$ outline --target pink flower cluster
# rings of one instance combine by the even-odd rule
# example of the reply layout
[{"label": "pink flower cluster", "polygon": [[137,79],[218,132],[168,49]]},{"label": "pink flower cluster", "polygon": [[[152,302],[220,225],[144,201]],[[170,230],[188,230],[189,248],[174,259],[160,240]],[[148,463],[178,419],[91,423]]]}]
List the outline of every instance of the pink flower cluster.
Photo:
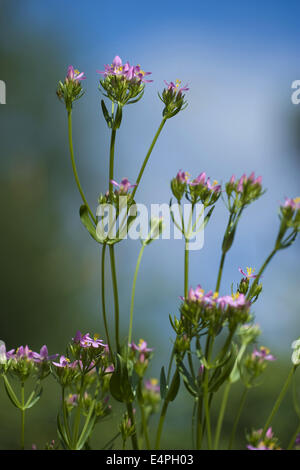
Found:
[{"label": "pink flower cluster", "polygon": [[189,173],[181,170],[180,169],[176,176],[177,181],[181,183],[186,183],[190,186],[201,186],[205,187],[205,186],[210,190],[216,192],[220,192],[221,190],[221,185],[219,185],[215,180],[212,184],[209,176],[208,178],[205,172],[200,173],[195,179],[189,179]]},{"label": "pink flower cluster", "polygon": [[262,176],[255,177],[255,173],[253,171],[249,176],[248,178],[245,173],[243,174],[239,180],[236,180],[235,174],[234,176],[233,174],[229,182],[231,185],[237,184],[237,189],[236,187],[237,192],[243,192],[244,186],[246,183],[250,182],[252,186],[257,185],[261,186],[262,182]]},{"label": "pink flower cluster", "polygon": [[36,363],[40,363],[44,361],[50,361],[58,356],[57,354],[50,356],[49,357],[47,345],[45,345],[40,349],[40,353],[35,352],[30,349],[29,348],[27,344],[24,348],[24,346],[20,346],[17,350],[13,349],[5,353],[8,360],[11,359],[18,361],[23,359],[30,360]]},{"label": "pink flower cluster", "polygon": [[249,307],[250,303],[243,294],[237,293],[233,295],[219,296],[217,292],[210,291],[205,293],[200,284],[195,288],[197,289],[190,288],[187,299],[183,297],[179,297],[184,301],[193,302],[197,302],[202,304],[206,306],[215,306],[225,310],[226,306],[236,308],[243,307]]},{"label": "pink flower cluster", "polygon": [[300,210],[300,197],[298,197],[293,199],[291,198],[285,198],[285,203],[281,206],[284,207],[289,207],[293,209],[294,210]]},{"label": "pink flower cluster", "polygon": [[133,81],[146,83],[151,82],[154,80],[149,80],[145,78],[147,76],[151,74],[151,72],[145,72],[141,69],[140,65],[132,66],[127,61],[123,66],[122,60],[119,56],[115,56],[111,65],[106,64],[104,67],[104,71],[97,71],[97,73],[103,74],[105,78],[109,76],[118,76],[122,77],[128,81],[132,82]]}]

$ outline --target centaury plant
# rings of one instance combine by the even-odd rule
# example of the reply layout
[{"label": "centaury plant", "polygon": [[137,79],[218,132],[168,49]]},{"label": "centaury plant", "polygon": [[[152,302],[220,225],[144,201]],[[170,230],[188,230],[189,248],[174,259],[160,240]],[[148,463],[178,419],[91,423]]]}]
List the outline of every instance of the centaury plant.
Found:
[{"label": "centaury plant", "polygon": [[[238,179],[234,174],[223,187],[202,171],[196,178],[181,169],[170,183],[172,195],[169,206],[172,222],[184,239],[183,254],[183,282],[179,312],[169,316],[171,327],[174,331],[173,347],[167,366],[162,365],[159,380],[148,376],[153,350],[143,338],[136,342],[133,325],[137,277],[144,252],[148,245],[160,237],[165,227],[163,218],[155,217],[146,220],[146,234],[140,236],[141,245],[133,278],[128,317],[128,335],[122,339],[120,335],[120,314],[116,256],[117,246],[140,222],[136,197],[146,167],[159,136],[167,122],[187,107],[185,94],[189,89],[178,81],[166,83],[163,91],[158,95],[163,104],[162,117],[160,124],[133,183],[124,177],[119,183],[115,179],[115,155],[117,131],[122,123],[124,107],[141,101],[151,73],[143,71],[140,65],[133,66],[116,56],[111,65],[106,64],[100,73],[99,90],[102,94],[101,108],[110,133],[108,185],[99,196],[96,213],[91,209],[80,182],[75,160],[72,132],[72,116],[74,104],[84,96],[83,82],[87,77],[69,65],[64,81],[59,81],[57,95],[67,110],[69,148],[73,173],[82,201],[79,213],[82,223],[101,251],[101,302],[104,328],[103,339],[77,331],[62,355],[49,356],[47,347],[43,346],[38,354],[27,346],[7,351],[4,341],[0,342],[0,371],[8,398],[21,412],[20,447],[25,448],[25,413],[40,401],[43,379],[51,374],[60,388],[61,398],[57,415],[57,441],[46,444],[45,449],[62,449],[78,450],[91,448],[91,437],[109,416],[116,401],[122,404],[118,427],[103,448],[110,449],[122,442],[122,449],[159,449],[169,406],[176,399],[180,386],[184,385],[192,400],[192,436],[191,449],[219,449],[225,441],[228,449],[235,448],[235,435],[248,395],[268,366],[275,358],[268,348],[257,345],[261,331],[255,320],[252,308],[262,293],[262,275],[277,252],[290,246],[296,239],[300,226],[300,199],[287,199],[279,208],[279,231],[273,247],[257,273],[251,268],[238,268],[242,277],[235,289],[232,284],[226,295],[220,293],[224,263],[229,261],[227,255],[234,241],[239,222],[247,207],[263,195],[262,176],[244,174]],[[189,259],[195,251],[191,247],[192,239],[211,221],[215,207],[222,198],[229,214],[221,248],[221,256],[215,286],[207,292],[200,285],[189,287]],[[293,341],[292,365],[286,380],[268,417],[262,428],[245,434],[245,448],[252,450],[280,450],[280,444],[273,431],[271,425],[291,384],[300,361],[300,339]],[[244,388],[232,419],[232,429],[228,436],[222,436],[223,422],[232,386],[240,381]],[[114,317],[107,315],[106,303],[105,267],[109,253],[114,304]],[[288,449],[298,449],[300,444],[300,407],[294,392],[295,411],[299,419],[299,425],[290,439]],[[216,405],[216,393],[223,395],[220,404]],[[212,420],[212,410],[217,410],[217,420]],[[156,413],[158,421],[152,420],[150,434],[149,429],[150,421]],[[187,205],[189,210],[188,218],[185,211]]]}]

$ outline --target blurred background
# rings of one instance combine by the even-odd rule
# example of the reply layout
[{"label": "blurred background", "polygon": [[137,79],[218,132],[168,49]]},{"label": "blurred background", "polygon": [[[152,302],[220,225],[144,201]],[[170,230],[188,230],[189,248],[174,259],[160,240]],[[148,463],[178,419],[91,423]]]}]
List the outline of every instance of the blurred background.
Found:
[{"label": "blurred background", "polygon": [[[71,64],[87,74],[85,97],[75,104],[73,116],[75,155],[81,182],[91,206],[96,209],[98,194],[107,190],[109,133],[101,113],[97,71],[117,55],[152,72],[153,83],[148,85],[142,102],[125,109],[122,126],[117,135],[115,177],[118,181],[125,176],[134,181],[161,118],[162,104],[156,95],[168,81],[178,78],[189,85],[188,108],[167,123],[153,152],[138,194],[138,201],[148,204],[168,202],[170,198],[169,181],[181,167],[196,176],[202,171],[224,183],[233,174],[254,172],[262,177],[267,193],[248,208],[239,226],[234,246],[227,257],[222,285],[224,295],[240,279],[239,266],[259,268],[273,246],[278,227],[278,206],[285,196],[299,196],[300,142],[300,106],[291,104],[292,82],[300,78],[299,55],[299,2],[269,1],[174,1],[137,3],[64,0],[0,0],[0,78],[7,86],[7,105],[0,105],[1,197],[1,303],[0,336],[10,349],[26,343],[36,351],[46,342],[51,353],[64,352],[66,344],[77,330],[103,333],[100,304],[100,250],[81,224],[78,212],[81,201],[73,178],[68,150],[66,110],[55,96],[57,82],[65,77],[67,66]],[[300,335],[299,244],[299,239],[293,246],[277,255],[263,276],[264,294],[255,305],[256,319],[263,330],[262,343],[270,347],[278,360],[269,367],[262,386],[252,391],[239,426],[237,447],[245,448],[245,432],[263,425],[290,367],[291,342]],[[135,309],[134,339],[145,338],[156,353],[149,376],[158,376],[162,364],[167,365],[172,344],[173,333],[167,316],[178,313],[179,296],[183,294],[183,242],[161,240],[150,245],[145,252],[138,279]],[[204,248],[191,254],[190,285],[201,283],[206,291],[214,287],[227,215],[224,204],[220,201],[206,230]],[[40,448],[55,437],[59,387],[49,377],[41,401],[27,416],[26,447],[34,443]],[[116,246],[123,340],[127,331],[132,280],[140,243],[128,240]],[[192,402],[183,389],[174,406],[170,406],[163,442],[165,448],[190,448],[190,422]],[[0,449],[18,448],[20,415],[9,403],[0,382]],[[289,393],[274,423],[274,428],[284,448],[298,423]],[[115,433],[118,425],[116,415],[97,429],[92,445],[98,448]],[[237,385],[232,392],[233,402],[225,418],[224,435],[229,428],[234,404],[242,391]],[[112,314],[112,300],[110,296],[108,311]]]}]

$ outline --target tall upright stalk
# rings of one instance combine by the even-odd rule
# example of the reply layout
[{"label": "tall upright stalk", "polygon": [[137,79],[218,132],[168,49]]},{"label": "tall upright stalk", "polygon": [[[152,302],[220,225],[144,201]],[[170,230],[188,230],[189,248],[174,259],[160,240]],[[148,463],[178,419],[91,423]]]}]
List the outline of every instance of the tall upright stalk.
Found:
[{"label": "tall upright stalk", "polygon": [[72,132],[72,111],[68,109],[68,129],[69,147],[71,159],[72,167],[76,183],[82,199],[84,203],[87,208],[90,215],[95,224],[96,224],[96,219],[94,215],[91,210],[83,191],[80,183],[78,174],[75,162],[73,145]]},{"label": "tall upright stalk", "polygon": [[110,353],[111,355],[112,351],[108,325],[106,312],[105,297],[105,260],[106,244],[102,245],[101,267],[101,290],[102,308],[102,312],[105,330],[106,334],[106,338],[108,345]]},{"label": "tall upright stalk", "polygon": [[139,184],[144,172],[146,166],[151,154],[155,144],[163,128],[166,121],[166,120],[165,116],[162,120],[160,125],[154,137],[147,153],[139,173],[136,181],[136,185],[132,193],[132,197],[133,199],[138,188]]},{"label": "tall upright stalk", "polygon": [[25,385],[23,381],[21,384],[21,450],[24,450],[25,446]]}]

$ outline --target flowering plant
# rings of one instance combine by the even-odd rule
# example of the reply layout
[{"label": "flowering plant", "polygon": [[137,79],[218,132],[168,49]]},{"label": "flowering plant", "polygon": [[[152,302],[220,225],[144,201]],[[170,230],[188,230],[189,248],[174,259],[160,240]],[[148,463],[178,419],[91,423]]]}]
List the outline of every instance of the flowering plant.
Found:
[{"label": "flowering plant", "polygon": [[[237,287],[220,294],[224,263],[233,244],[240,219],[247,207],[264,194],[262,176],[244,174],[238,178],[233,174],[223,186],[202,171],[195,177],[181,169],[171,181],[171,192],[177,203],[179,217],[176,218],[171,198],[170,213],[174,224],[184,238],[183,285],[178,313],[169,318],[174,334],[173,347],[167,368],[162,366],[159,379],[148,376],[154,351],[144,339],[134,340],[133,317],[137,277],[144,251],[149,244],[160,237],[164,229],[162,217],[152,217],[144,237],[140,236],[141,246],[133,278],[127,338],[120,338],[120,319],[119,296],[115,255],[115,244],[121,242],[135,224],[137,216],[136,193],[140,187],[145,168],[159,136],[167,121],[188,107],[185,94],[190,89],[177,81],[165,82],[165,86],[159,97],[163,103],[162,120],[135,179],[124,178],[118,183],[114,178],[116,133],[122,122],[124,106],[138,102],[143,96],[151,73],[143,71],[140,65],[125,64],[117,55],[110,65],[106,64],[100,74],[99,90],[110,103],[111,109],[102,98],[101,107],[104,118],[111,133],[107,186],[99,197],[99,206],[95,213],[91,208],[80,183],[75,161],[72,134],[72,114],[74,105],[84,94],[85,74],[69,66],[64,81],[58,83],[57,96],[65,104],[68,118],[69,149],[74,176],[83,203],[79,211],[82,224],[101,249],[101,300],[104,330],[102,337],[77,331],[62,355],[50,355],[45,345],[36,353],[27,346],[7,351],[4,341],[0,342],[0,372],[9,399],[21,413],[21,449],[25,447],[25,413],[41,399],[43,381],[48,375],[55,379],[61,392],[57,421],[58,443],[46,444],[46,449],[91,449],[90,439],[98,424],[111,414],[117,400],[123,408],[119,421],[118,433],[104,446],[112,448],[120,436],[123,450],[131,443],[133,449],[160,449],[164,424],[169,406],[176,399],[180,386],[184,386],[191,397],[193,404],[192,423],[195,449],[219,449],[223,422],[231,387],[238,381],[243,384],[244,390],[233,421],[228,443],[229,450],[234,447],[237,427],[249,390],[258,384],[258,380],[275,358],[268,348],[257,344],[261,331],[254,318],[253,305],[262,293],[262,275],[277,252],[291,245],[297,237],[300,227],[300,198],[286,199],[279,208],[279,229],[273,248],[257,272],[251,268],[237,268],[242,277]],[[189,263],[192,234],[202,230],[210,222],[216,205],[222,198],[229,215],[221,248],[220,263],[214,288],[206,292],[201,286],[191,287],[189,283]],[[285,383],[263,428],[247,434],[248,450],[274,450],[281,448],[270,426],[291,383],[300,362],[300,339],[292,343],[292,366]],[[114,319],[107,316],[106,305],[105,262],[108,248],[110,258],[112,287],[114,298]],[[111,208],[115,215],[108,217],[108,232],[104,230],[105,218],[100,209],[103,205]],[[300,424],[291,439],[288,449],[299,447]],[[216,405],[216,394],[222,394],[221,404],[217,406],[218,420],[212,421],[212,410]],[[154,414],[159,414],[157,430],[150,434],[149,427]],[[188,221],[183,215],[183,201],[190,207]],[[117,219],[122,220],[117,230]],[[300,419],[298,404],[295,409]],[[202,208],[197,216],[198,205]]]}]

